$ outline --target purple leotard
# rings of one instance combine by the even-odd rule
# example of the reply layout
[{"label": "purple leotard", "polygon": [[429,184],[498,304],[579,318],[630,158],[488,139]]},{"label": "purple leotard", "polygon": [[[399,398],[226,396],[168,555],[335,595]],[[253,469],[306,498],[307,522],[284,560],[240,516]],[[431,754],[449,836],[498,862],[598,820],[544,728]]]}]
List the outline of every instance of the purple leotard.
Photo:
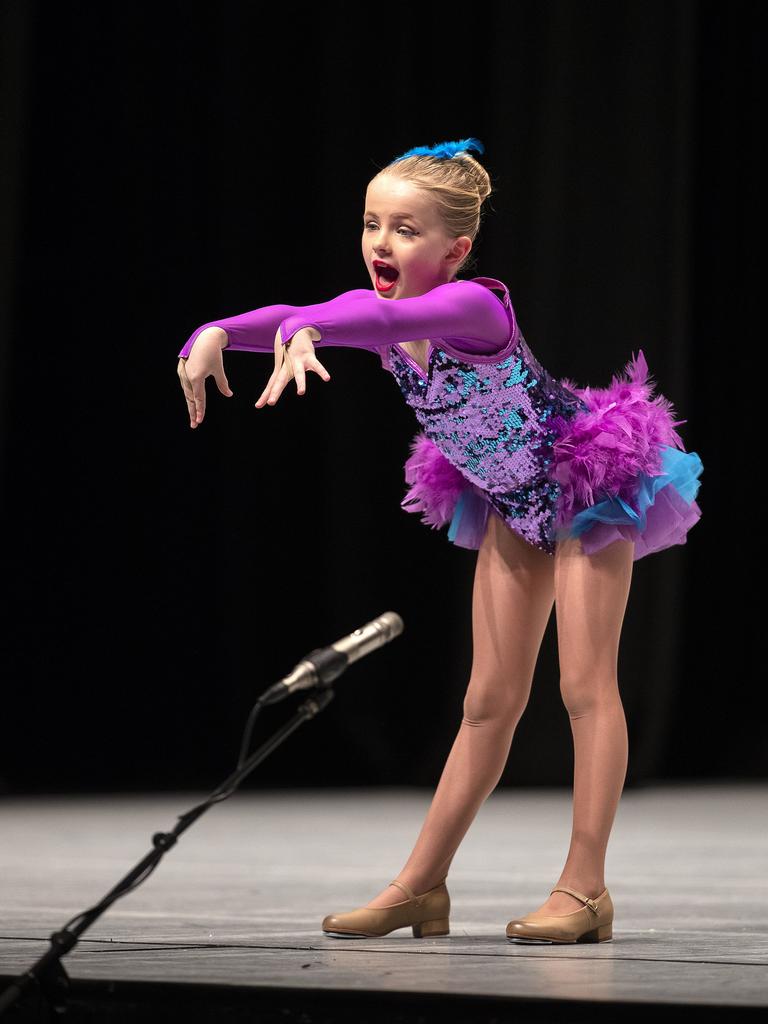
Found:
[{"label": "purple leotard", "polygon": [[[609,388],[578,388],[573,382],[553,378],[537,360],[521,334],[505,284],[493,278],[479,277],[445,283],[422,295],[397,300],[380,298],[372,289],[354,289],[321,303],[306,306],[272,305],[202,325],[195,330],[178,355],[187,358],[197,337],[206,327],[217,326],[227,332],[227,349],[273,352],[277,330],[284,345],[301,327],[315,327],[322,336],[315,346],[349,346],[377,351],[384,367],[392,373],[421,426],[406,465],[406,480],[412,487],[401,504],[408,512],[424,512],[424,522],[437,527],[450,522],[449,539],[462,547],[479,548],[485,533],[488,516],[492,511],[524,539],[551,556],[558,540],[580,536],[583,550],[590,555],[615,540],[634,541],[635,559],[681,542],[702,513],[694,500],[702,465],[697,453],[687,453],[673,426],[671,403],[662,396],[652,397],[642,350],[626,381],[614,378]],[[427,372],[400,345],[427,338]]]},{"label": "purple leotard", "polygon": [[[283,345],[302,327],[315,326],[322,336],[315,346],[349,346],[382,352],[392,344],[425,339],[439,340],[442,348],[463,357],[495,358],[514,344],[514,318],[511,308],[504,305],[482,283],[490,278],[453,281],[436,287],[423,295],[395,300],[380,298],[373,289],[352,289],[328,301],[306,306],[270,305],[228,318],[212,321],[197,328],[179,353],[179,357],[187,358],[198,335],[207,327],[216,326],[226,331],[228,339],[227,349],[272,352],[278,327]],[[500,282],[493,283],[504,289]]]}]

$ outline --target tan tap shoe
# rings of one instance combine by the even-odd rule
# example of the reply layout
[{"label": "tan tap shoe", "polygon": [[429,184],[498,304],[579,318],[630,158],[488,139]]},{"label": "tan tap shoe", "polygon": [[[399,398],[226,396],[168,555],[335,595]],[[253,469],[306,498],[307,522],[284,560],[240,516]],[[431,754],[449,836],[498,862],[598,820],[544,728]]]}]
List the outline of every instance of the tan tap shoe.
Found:
[{"label": "tan tap shoe", "polygon": [[612,928],[614,909],[610,895],[606,887],[598,897],[590,898],[568,887],[555,887],[550,893],[561,891],[570,894],[583,902],[586,906],[569,914],[534,917],[530,915],[510,921],[506,927],[506,936],[510,942],[579,943],[601,942],[612,939]]},{"label": "tan tap shoe", "polygon": [[396,929],[411,926],[414,938],[422,938],[449,934],[450,899],[444,878],[436,887],[416,896],[408,886],[396,879],[389,883],[402,889],[409,899],[390,906],[378,908],[360,908],[344,913],[327,915],[322,922],[322,929],[327,935],[339,937],[381,937]]}]

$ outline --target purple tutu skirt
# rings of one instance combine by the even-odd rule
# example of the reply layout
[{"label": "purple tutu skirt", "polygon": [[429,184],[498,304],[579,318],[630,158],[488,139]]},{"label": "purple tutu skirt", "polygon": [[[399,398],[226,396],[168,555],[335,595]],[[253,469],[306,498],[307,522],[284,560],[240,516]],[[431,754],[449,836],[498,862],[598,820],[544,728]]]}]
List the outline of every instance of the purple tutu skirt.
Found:
[{"label": "purple tutu skirt", "polygon": [[[687,452],[675,427],[687,421],[674,419],[672,404],[662,395],[655,396],[642,350],[625,367],[625,376],[614,375],[608,388],[582,388],[565,378],[560,382],[581,399],[581,409],[569,417],[554,416],[549,423],[553,432],[552,457],[543,472],[558,485],[551,513],[551,534],[556,542],[578,536],[585,554],[593,554],[619,538],[634,542],[634,560],[686,541],[688,532],[702,514],[696,501],[703,465],[697,452]],[[448,538],[460,547],[480,548],[491,508],[484,490],[467,480],[422,431],[414,438],[404,472],[410,488],[400,505],[408,512],[423,512],[422,521],[436,529],[449,523]]]}]

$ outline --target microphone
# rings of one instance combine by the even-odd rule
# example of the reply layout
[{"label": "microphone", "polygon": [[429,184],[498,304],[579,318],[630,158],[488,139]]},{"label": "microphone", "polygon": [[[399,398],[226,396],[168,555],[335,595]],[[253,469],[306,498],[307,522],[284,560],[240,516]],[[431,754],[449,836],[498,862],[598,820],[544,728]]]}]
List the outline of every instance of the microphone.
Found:
[{"label": "microphone", "polygon": [[346,670],[347,666],[383,646],[402,633],[404,626],[403,619],[396,613],[389,610],[331,645],[313,650],[285,677],[265,692],[258,703],[265,705],[276,703],[295,691],[320,686],[327,686]]}]

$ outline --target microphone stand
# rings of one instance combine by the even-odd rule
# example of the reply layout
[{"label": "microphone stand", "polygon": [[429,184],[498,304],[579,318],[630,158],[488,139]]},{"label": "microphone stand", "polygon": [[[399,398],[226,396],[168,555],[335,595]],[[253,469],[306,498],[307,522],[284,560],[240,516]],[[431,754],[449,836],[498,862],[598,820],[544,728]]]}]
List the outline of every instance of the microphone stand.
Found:
[{"label": "microphone stand", "polygon": [[[303,669],[300,686],[305,689],[312,684],[318,692],[310,696],[298,707],[296,714],[246,759],[241,758],[238,768],[202,803],[179,816],[179,823],[169,832],[156,832],[152,837],[153,849],[95,905],[79,914],[50,937],[50,947],[29,969],[15,979],[0,995],[0,1017],[34,985],[47,1008],[59,1018],[67,1012],[67,1000],[71,987],[71,981],[60,959],[75,946],[79,938],[115,901],[140,885],[151,873],[164,855],[177,841],[178,837],[212,805],[229,797],[258,764],[262,761],[305,721],[309,720],[325,708],[335,695],[330,683],[345,670],[350,659],[340,641],[340,651],[332,646],[314,650],[299,664]],[[287,697],[295,686],[278,683],[264,693],[253,710]]]}]

